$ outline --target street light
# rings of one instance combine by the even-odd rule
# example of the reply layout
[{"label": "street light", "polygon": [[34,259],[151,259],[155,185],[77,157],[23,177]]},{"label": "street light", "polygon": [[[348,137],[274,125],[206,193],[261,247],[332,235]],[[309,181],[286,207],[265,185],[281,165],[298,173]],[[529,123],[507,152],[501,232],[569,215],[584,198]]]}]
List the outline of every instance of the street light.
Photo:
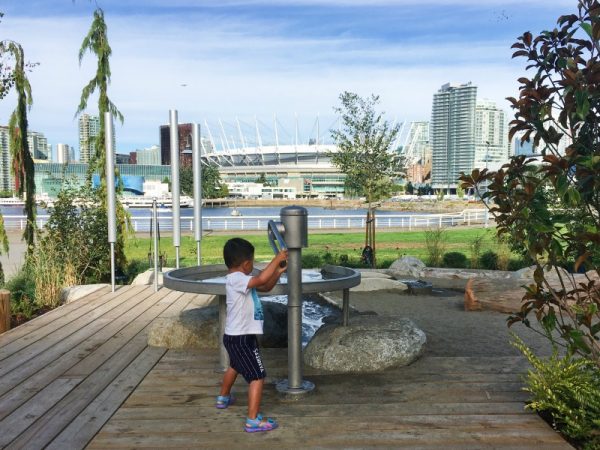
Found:
[{"label": "street light", "polygon": [[[487,198],[483,198],[483,200],[485,208],[485,228],[489,228],[489,213],[487,205]],[[490,143],[489,141],[486,141],[485,167],[487,173],[489,156]],[[488,190],[488,182],[486,179],[485,186],[485,190],[484,195],[487,194]]]}]

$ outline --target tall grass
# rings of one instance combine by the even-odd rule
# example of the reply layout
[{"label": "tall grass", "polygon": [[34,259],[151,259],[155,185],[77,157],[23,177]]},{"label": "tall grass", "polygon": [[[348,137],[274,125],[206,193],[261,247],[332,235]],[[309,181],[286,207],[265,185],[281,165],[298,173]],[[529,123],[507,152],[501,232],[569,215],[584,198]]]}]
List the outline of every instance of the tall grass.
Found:
[{"label": "tall grass", "polygon": [[65,258],[61,248],[61,243],[54,239],[49,239],[40,239],[38,245],[33,252],[28,258],[27,264],[31,273],[31,278],[35,287],[35,304],[41,308],[53,308],[59,306],[60,302],[60,294],[63,287],[79,284],[74,265],[70,260]]},{"label": "tall grass", "polygon": [[442,264],[443,256],[446,250],[448,237],[446,231],[442,228],[436,228],[425,231],[425,243],[427,251],[427,257],[426,262],[429,267],[440,267]]}]

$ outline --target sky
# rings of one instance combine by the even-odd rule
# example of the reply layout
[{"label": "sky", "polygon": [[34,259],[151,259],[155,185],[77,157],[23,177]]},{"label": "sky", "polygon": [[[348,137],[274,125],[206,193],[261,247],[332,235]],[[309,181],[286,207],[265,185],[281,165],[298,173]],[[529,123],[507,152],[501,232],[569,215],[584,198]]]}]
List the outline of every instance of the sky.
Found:
[{"label": "sky", "polygon": [[[280,141],[292,143],[297,116],[301,142],[317,135],[316,117],[323,141],[337,121],[333,108],[339,104],[339,94],[347,90],[363,96],[380,95],[380,108],[388,120],[402,122],[430,120],[433,95],[445,82],[472,83],[478,87],[478,98],[491,99],[512,116],[506,97],[518,95],[517,78],[526,74],[524,59],[511,59],[511,46],[524,31],[538,32],[555,27],[558,16],[575,11],[578,0],[152,0],[0,0],[0,11],[6,13],[0,24],[0,38],[20,42],[29,61],[39,63],[29,74],[34,102],[29,114],[30,129],[44,133],[55,149],[57,142],[78,147],[77,120],[74,115],[84,86],[95,75],[95,57],[87,52],[79,65],[78,50],[90,27],[95,7],[103,8],[112,52],[109,96],[125,117],[124,124],[115,123],[117,150],[121,154],[158,143],[159,126],[168,122],[170,108],[178,110],[179,122],[198,122],[206,136],[205,120],[217,141],[220,118],[226,135],[237,141],[237,120],[244,135],[254,137],[257,123],[264,145],[274,141],[274,124],[277,120]],[[6,125],[16,100],[13,93],[0,102],[0,125]],[[96,114],[97,96],[89,100],[88,113]]]}]

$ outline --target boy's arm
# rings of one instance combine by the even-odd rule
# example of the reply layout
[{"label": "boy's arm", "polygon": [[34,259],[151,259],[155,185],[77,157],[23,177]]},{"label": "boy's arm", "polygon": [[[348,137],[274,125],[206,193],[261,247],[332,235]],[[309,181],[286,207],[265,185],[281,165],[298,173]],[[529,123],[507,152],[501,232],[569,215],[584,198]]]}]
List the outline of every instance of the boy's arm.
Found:
[{"label": "boy's arm", "polygon": [[277,270],[265,285],[256,288],[257,290],[258,291],[263,292],[267,292],[271,291],[277,282],[281,274],[287,270],[287,265],[283,267],[281,267],[277,266]]},{"label": "boy's arm", "polygon": [[271,290],[280,275],[285,269],[280,267],[280,263],[287,261],[287,250],[281,250],[260,274],[251,278],[248,283],[248,289],[255,288],[262,291],[271,284],[270,288],[267,290]]}]

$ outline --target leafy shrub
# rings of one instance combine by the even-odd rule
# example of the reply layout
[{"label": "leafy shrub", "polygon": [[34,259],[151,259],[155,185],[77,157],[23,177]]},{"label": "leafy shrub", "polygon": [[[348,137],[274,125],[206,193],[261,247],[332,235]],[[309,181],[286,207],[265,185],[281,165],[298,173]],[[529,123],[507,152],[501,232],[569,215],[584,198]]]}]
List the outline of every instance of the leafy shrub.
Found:
[{"label": "leafy shrub", "polygon": [[516,271],[529,266],[528,262],[521,258],[515,259],[516,258],[511,258],[508,263],[508,265],[507,270],[512,271]]},{"label": "leafy shrub", "polygon": [[5,288],[11,292],[11,314],[17,316],[22,316],[26,319],[30,319],[36,311],[35,298],[35,284],[31,270],[25,265],[23,268],[6,282]]},{"label": "leafy shrub", "polygon": [[576,358],[570,353],[563,357],[559,356],[555,347],[551,357],[544,359],[536,357],[523,341],[513,334],[512,345],[521,351],[533,368],[525,377],[526,385],[525,390],[531,394],[531,399],[527,407],[538,412],[548,413],[552,416],[553,426],[570,438],[575,439],[583,448],[592,449],[600,448],[600,391],[600,368],[587,358]]},{"label": "leafy shrub", "polygon": [[447,234],[445,230],[441,228],[433,228],[425,231],[425,240],[427,255],[426,264],[431,267],[439,267],[441,264],[447,241]]},{"label": "leafy shrub", "polygon": [[323,264],[323,262],[320,256],[316,254],[302,254],[302,266],[305,268],[320,268]]},{"label": "leafy shrub", "polygon": [[482,251],[483,243],[485,236],[484,234],[480,234],[471,240],[469,247],[470,247],[470,266],[473,270],[479,268],[479,263]]},{"label": "leafy shrub", "polygon": [[480,258],[479,263],[480,268],[488,270],[498,270],[498,254],[490,250],[483,253]]},{"label": "leafy shrub", "polygon": [[511,251],[510,248],[503,240],[499,239],[498,241],[497,256],[497,266],[498,270],[504,270],[504,271],[508,270],[509,263],[511,255]]},{"label": "leafy shrub", "polygon": [[467,257],[463,253],[459,252],[446,252],[443,257],[443,263],[444,267],[455,268],[467,268]]}]

